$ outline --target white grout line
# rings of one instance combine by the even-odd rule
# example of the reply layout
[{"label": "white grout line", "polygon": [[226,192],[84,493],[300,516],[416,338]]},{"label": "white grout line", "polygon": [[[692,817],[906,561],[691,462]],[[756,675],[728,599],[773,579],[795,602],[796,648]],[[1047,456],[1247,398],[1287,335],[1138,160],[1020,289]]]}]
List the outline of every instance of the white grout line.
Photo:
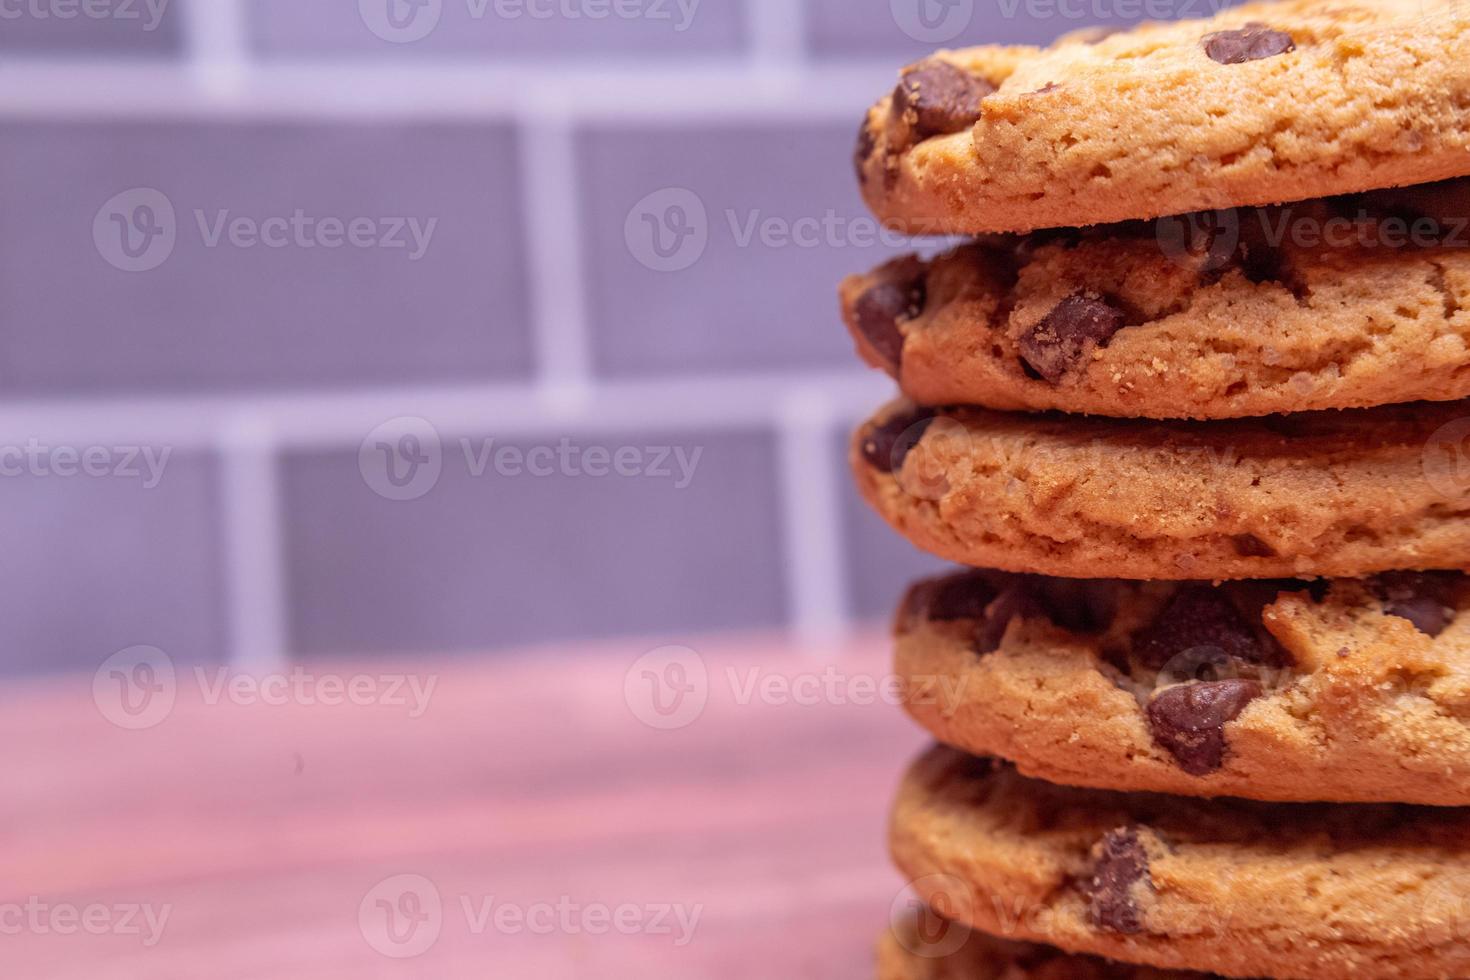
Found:
[{"label": "white grout line", "polygon": [[782,375],[716,376],[685,375],[659,380],[598,383],[581,403],[569,404],[532,385],[496,385],[384,388],[349,392],[243,396],[206,396],[0,402],[0,445],[18,445],[32,438],[49,445],[166,444],[180,450],[214,447],[219,429],[240,413],[261,420],[280,447],[305,450],[355,448],[370,431],[386,420],[408,415],[428,418],[445,436],[498,434],[513,437],[574,433],[594,434],[627,431],[687,432],[751,428],[778,424],[780,403],[796,390],[819,388],[830,401],[835,414],[847,418],[864,415],[891,396],[891,384],[878,374],[849,370]]},{"label": "white grout line", "polygon": [[516,119],[537,101],[562,105],[568,120],[649,121],[852,122],[892,79],[892,65],[866,62],[827,66],[753,66],[748,59],[706,63],[664,63],[628,68],[493,64],[403,63],[382,60],[330,62],[250,62],[242,27],[215,13],[190,27],[190,62],[182,65],[114,60],[8,57],[0,67],[0,115],[56,118],[173,117],[213,119],[244,118],[419,118]]},{"label": "white grout line", "polygon": [[287,661],[285,583],[279,477],[279,448],[265,419],[251,415],[240,415],[229,420],[220,435],[222,502],[224,538],[226,606],[229,619],[229,645],[231,664],[238,669],[255,671],[276,670]]},{"label": "white grout line", "polygon": [[782,511],[785,520],[784,547],[793,631],[812,651],[825,651],[841,640],[850,618],[840,523],[839,488],[833,458],[836,408],[820,389],[812,388],[794,393],[780,403],[778,429]]},{"label": "white grout line", "polygon": [[748,20],[753,44],[753,53],[758,64],[788,67],[800,64],[805,58],[805,36],[806,4],[797,4],[787,0],[747,0]]},{"label": "white grout line", "polygon": [[522,217],[534,313],[533,336],[536,345],[538,378],[549,395],[577,404],[589,401],[592,379],[590,343],[585,307],[585,279],[573,127],[566,119],[546,108],[530,113],[519,129]]},{"label": "white grout line", "polygon": [[184,27],[184,52],[188,70],[199,90],[217,99],[238,96],[245,87],[250,68],[250,59],[244,0],[188,0],[183,9]]}]

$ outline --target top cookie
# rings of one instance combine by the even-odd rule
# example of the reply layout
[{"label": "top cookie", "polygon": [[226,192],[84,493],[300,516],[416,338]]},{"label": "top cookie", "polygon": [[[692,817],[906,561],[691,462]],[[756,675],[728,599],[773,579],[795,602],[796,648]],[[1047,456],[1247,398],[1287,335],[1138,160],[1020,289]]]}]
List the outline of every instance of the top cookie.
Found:
[{"label": "top cookie", "polygon": [[865,198],[883,222],[914,234],[964,234],[1085,225],[1244,205],[1263,205],[1470,175],[1470,6],[1459,0],[1347,0],[1329,5],[1309,0],[1238,6],[1209,19],[1145,25],[1098,39],[1096,33],[1075,32],[1047,48],[990,46],[943,52],[904,71],[899,86],[870,111],[861,130],[856,158]]}]

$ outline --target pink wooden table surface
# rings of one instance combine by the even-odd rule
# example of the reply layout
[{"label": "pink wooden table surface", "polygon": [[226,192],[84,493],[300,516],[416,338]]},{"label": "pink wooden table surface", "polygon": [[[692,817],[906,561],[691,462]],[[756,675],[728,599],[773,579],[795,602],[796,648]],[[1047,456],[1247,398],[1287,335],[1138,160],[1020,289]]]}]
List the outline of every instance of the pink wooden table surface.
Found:
[{"label": "pink wooden table surface", "polygon": [[[412,680],[436,686],[418,718],[406,686],[390,697],[391,679],[359,690],[361,704],[327,704],[331,679],[394,674],[401,664],[316,662],[284,703],[252,703],[250,688],[219,697],[215,674],[177,668],[177,700],[154,727],[132,730],[113,724],[107,685],[95,694],[92,675],[9,686],[1,698],[0,959],[6,976],[34,978],[381,978],[863,977],[871,974],[871,944],[901,886],[883,851],[883,816],[902,767],[923,741],[876,685],[886,670],[884,643],[876,636],[844,646],[840,657],[772,642],[713,642],[700,647],[701,661],[633,665],[646,646],[414,665]],[[705,690],[709,702],[693,721],[688,718]]]}]

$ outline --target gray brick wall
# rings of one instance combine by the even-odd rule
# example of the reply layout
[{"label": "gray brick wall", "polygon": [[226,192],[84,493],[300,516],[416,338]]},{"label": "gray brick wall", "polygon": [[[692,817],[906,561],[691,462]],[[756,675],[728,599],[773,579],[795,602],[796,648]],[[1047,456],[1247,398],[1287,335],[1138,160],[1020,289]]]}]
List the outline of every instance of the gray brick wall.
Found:
[{"label": "gray brick wall", "polygon": [[[943,43],[1040,40],[1081,25],[1072,15],[999,0],[575,0],[455,0],[304,3],[297,0],[114,0],[97,16],[57,16],[68,0],[39,0],[0,20],[0,180],[9,189],[0,226],[0,494],[5,546],[0,602],[10,627],[0,672],[89,668],[123,647],[154,644],[180,660],[266,662],[307,654],[428,654],[632,635],[665,642],[712,630],[785,628],[825,637],[858,620],[885,620],[907,579],[937,566],[888,533],[854,498],[843,460],[846,431],[892,389],[856,363],[835,311],[835,281],[901,249],[861,209],[848,164],[856,118],[905,61]],[[124,459],[142,446],[170,454],[155,479],[125,473]],[[681,478],[676,450],[698,462]]]}]

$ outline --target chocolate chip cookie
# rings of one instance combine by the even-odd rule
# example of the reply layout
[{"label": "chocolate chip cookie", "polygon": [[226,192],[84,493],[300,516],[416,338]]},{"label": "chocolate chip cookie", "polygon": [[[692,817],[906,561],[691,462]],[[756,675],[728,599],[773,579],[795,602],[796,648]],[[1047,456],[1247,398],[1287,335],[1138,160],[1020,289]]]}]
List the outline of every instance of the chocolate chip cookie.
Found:
[{"label": "chocolate chip cookie", "polygon": [[891,826],[891,846],[897,863],[923,901],[946,916],[992,935],[1161,968],[1202,970],[1237,977],[1266,976],[1329,980],[1360,975],[1378,980],[1470,977],[1470,810],[1393,805],[1256,803],[1074,789],[1026,779],[1008,764],[937,747],[915,763],[900,791]]},{"label": "chocolate chip cookie", "polygon": [[910,590],[896,619],[896,669],[909,713],[939,740],[974,753],[1007,758],[1028,776],[1076,786],[1278,801],[1394,802],[1470,806],[1470,581],[1460,573],[1391,573],[1371,579],[1224,583],[1154,583],[1068,580],[975,571],[920,583]]},{"label": "chocolate chip cookie", "polygon": [[878,953],[878,980],[1211,980],[1210,975],[1187,971],[1162,970],[1107,961],[1096,957],[1068,954],[1047,946],[1001,940],[943,920],[927,910],[898,922],[881,938]]},{"label": "chocolate chip cookie", "polygon": [[943,52],[904,70],[897,87],[867,114],[859,133],[856,162],[866,200],[883,221],[914,234],[962,234],[1084,225],[1245,205],[1263,205],[1470,175],[1470,9],[1460,0],[1295,0],[1230,7],[1211,19],[1146,24],[1105,36],[1069,34],[1048,48],[990,46]]},{"label": "chocolate chip cookie", "polygon": [[896,529],[923,550],[964,565],[1076,578],[1122,575],[1135,579],[1200,580],[1318,576],[1359,577],[1392,570],[1470,569],[1470,403],[1432,403],[1246,420],[1189,423],[1010,414],[977,409],[921,409],[901,400],[858,429],[852,448],[852,465],[861,494]]},{"label": "chocolate chip cookie", "polygon": [[905,395],[922,405],[970,404],[1008,410],[1051,410],[1125,417],[1216,419],[1470,397],[1470,181],[1452,181],[1407,194],[1377,193],[1290,205],[1013,236],[990,236],[928,261],[909,256],[843,282],[841,293],[843,316],[865,361],[897,378]]}]

